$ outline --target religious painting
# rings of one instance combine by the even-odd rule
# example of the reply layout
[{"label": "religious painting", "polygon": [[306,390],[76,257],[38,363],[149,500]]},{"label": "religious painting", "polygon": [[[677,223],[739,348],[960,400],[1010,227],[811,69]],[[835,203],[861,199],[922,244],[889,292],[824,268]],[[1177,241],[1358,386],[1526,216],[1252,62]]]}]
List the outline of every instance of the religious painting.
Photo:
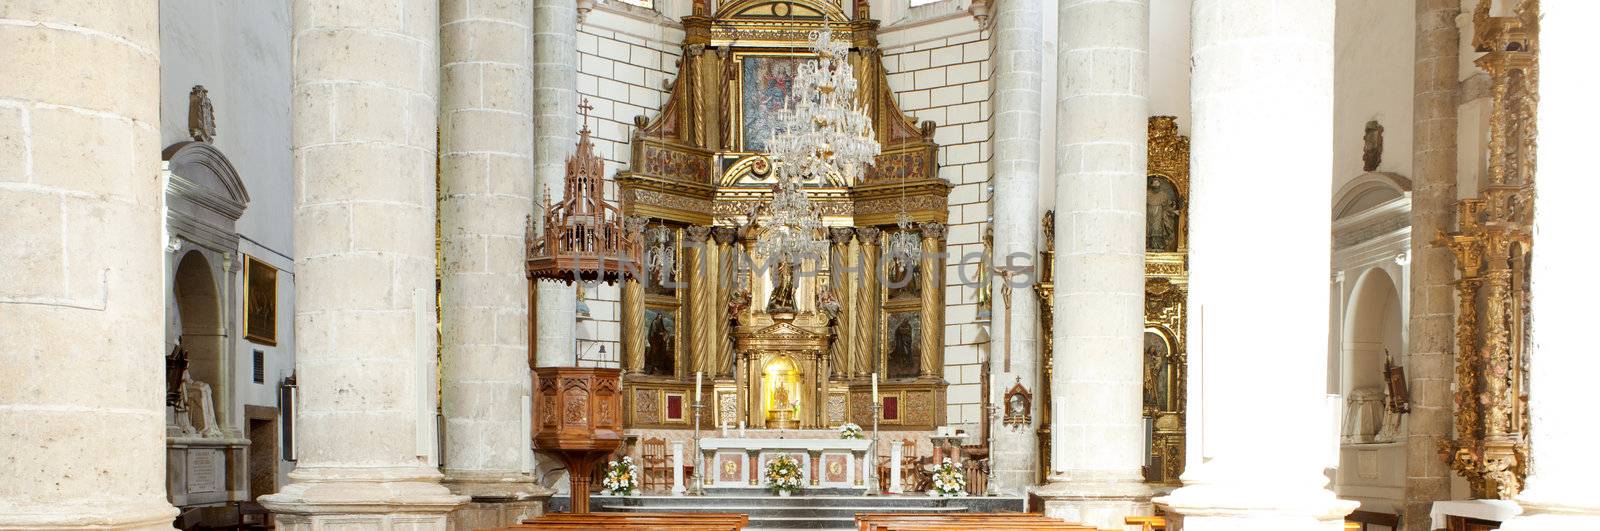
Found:
[{"label": "religious painting", "polygon": [[1147,409],[1153,411],[1170,411],[1171,387],[1171,371],[1170,346],[1164,334],[1155,329],[1146,329],[1144,336],[1144,401]]},{"label": "religious painting", "polygon": [[921,282],[919,276],[920,264],[906,256],[890,255],[885,257],[887,278],[885,285],[888,290],[888,295],[891,300],[898,299],[916,299],[921,297]]},{"label": "religious painting", "polygon": [[276,268],[246,254],[245,283],[246,292],[245,303],[245,336],[248,341],[269,346],[276,346],[277,296]]},{"label": "religious painting", "polygon": [[1390,411],[1396,413],[1409,413],[1409,392],[1403,367],[1394,363],[1387,350],[1385,350],[1385,365],[1384,372],[1387,389],[1387,405]]},{"label": "religious painting", "polygon": [[1153,252],[1173,252],[1178,249],[1180,214],[1183,207],[1181,197],[1172,180],[1162,175],[1149,175],[1147,183],[1147,207],[1146,250]]},{"label": "religious painting", "polygon": [[672,311],[647,307],[644,314],[645,338],[645,351],[644,372],[651,375],[666,376],[674,376],[675,370],[676,323]]},{"label": "religious painting", "polygon": [[742,133],[744,150],[751,152],[766,152],[766,142],[775,130],[778,111],[783,109],[791,92],[798,67],[807,58],[801,57],[771,56],[748,56],[741,59],[741,99]]},{"label": "religious painting", "polygon": [[919,311],[891,313],[888,318],[888,377],[893,378],[912,378],[918,376],[919,372],[921,341],[921,315]]},{"label": "religious painting", "polygon": [[1015,427],[1032,425],[1031,409],[1032,405],[1032,392],[1023,386],[1018,376],[1013,386],[1004,395],[1004,410],[1003,425]]}]

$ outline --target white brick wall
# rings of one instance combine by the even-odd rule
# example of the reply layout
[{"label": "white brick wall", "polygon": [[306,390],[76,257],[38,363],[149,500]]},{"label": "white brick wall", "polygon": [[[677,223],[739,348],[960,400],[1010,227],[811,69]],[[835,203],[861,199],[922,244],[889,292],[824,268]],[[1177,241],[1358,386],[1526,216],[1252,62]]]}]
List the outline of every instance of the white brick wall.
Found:
[{"label": "white brick wall", "polygon": [[[934,140],[939,143],[939,175],[955,185],[949,197],[948,262],[946,280],[945,379],[951,384],[948,390],[947,423],[975,431],[982,420],[980,350],[989,348],[977,341],[980,325],[976,317],[978,256],[982,251],[981,236],[989,214],[990,102],[990,56],[988,35],[969,18],[932,25],[887,30],[884,34],[884,67],[900,108],[920,121],[933,119],[938,125]],[[931,33],[951,36],[905,43],[897,42]]]},{"label": "white brick wall", "polygon": [[[578,93],[594,106],[589,123],[597,152],[607,161],[605,193],[608,200],[618,201],[613,177],[617,171],[627,168],[631,160],[630,138],[634,116],[645,115],[653,118],[669,96],[664,86],[677,75],[682,31],[596,9],[578,29],[576,45],[579,54]],[[579,322],[577,331],[580,365],[620,366],[620,285],[601,285],[585,292],[592,319]]]}]

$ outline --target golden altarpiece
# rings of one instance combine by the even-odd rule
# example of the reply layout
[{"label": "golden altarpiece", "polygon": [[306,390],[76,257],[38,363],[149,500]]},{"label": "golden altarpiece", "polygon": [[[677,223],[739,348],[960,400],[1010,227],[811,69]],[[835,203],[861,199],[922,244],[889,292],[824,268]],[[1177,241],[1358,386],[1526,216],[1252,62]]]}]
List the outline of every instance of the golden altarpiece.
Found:
[{"label": "golden altarpiece", "polygon": [[1467,478],[1474,498],[1510,499],[1520,491],[1527,472],[1529,419],[1527,398],[1529,271],[1532,234],[1538,88],[1538,0],[1522,0],[1503,17],[1491,12],[1494,2],[1481,0],[1473,12],[1473,46],[1483,54],[1475,63],[1489,74],[1491,103],[1489,123],[1487,181],[1474,197],[1457,202],[1455,230],[1434,235],[1434,243],[1452,250],[1456,268],[1454,437],[1440,446],[1455,471]]},{"label": "golden altarpiece", "polygon": [[[1143,411],[1150,437],[1145,475],[1147,482],[1177,485],[1184,466],[1186,391],[1186,327],[1188,278],[1187,249],[1189,182],[1189,139],[1179,134],[1174,116],[1153,116],[1148,121],[1148,139],[1145,277],[1145,331],[1143,343]],[[1040,402],[1043,412],[1038,444],[1042,470],[1049,475],[1051,468],[1050,425],[1052,401],[1049,392],[1053,375],[1054,228],[1056,214],[1048,211],[1042,221],[1045,245],[1041,262],[1045,267],[1036,291],[1040,300],[1040,323],[1044,377]]]},{"label": "golden altarpiece", "polygon": [[[915,123],[896,107],[881,64],[876,21],[869,19],[863,1],[850,17],[834,3],[811,0],[739,0],[720,5],[713,14],[702,0],[683,21],[685,37],[679,75],[656,118],[636,117],[632,141],[632,167],[617,174],[618,195],[632,231],[644,242],[645,278],[625,283],[622,295],[622,343],[627,427],[639,429],[690,428],[696,374],[704,373],[708,425],[783,428],[829,428],[848,421],[870,426],[871,374],[880,374],[884,408],[880,423],[887,429],[927,429],[944,424],[946,383],[942,379],[944,233],[950,184],[937,177],[933,122]],[[833,175],[801,183],[827,229],[815,235],[829,244],[827,254],[801,264],[773,264],[755,252],[766,233],[764,205],[772,199],[776,175],[764,147],[800,62],[814,56],[810,41],[826,25],[835,39],[851,42],[850,62],[860,85],[861,103],[872,122],[883,153],[856,183]],[[924,251],[918,260],[884,255],[890,236],[909,230]],[[896,223],[903,211],[914,223],[905,227]]]}]

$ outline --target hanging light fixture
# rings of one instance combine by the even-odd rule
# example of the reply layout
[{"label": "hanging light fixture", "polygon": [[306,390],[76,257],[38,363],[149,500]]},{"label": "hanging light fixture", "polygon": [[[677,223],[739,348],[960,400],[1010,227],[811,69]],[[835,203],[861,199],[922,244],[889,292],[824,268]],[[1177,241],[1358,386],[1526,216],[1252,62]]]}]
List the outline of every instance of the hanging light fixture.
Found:
[{"label": "hanging light fixture", "polygon": [[871,121],[856,98],[859,85],[848,61],[849,43],[833,40],[830,27],[824,26],[810,45],[818,57],[798,65],[791,92],[783,109],[777,112],[774,130],[767,143],[770,158],[774,159],[777,178],[773,188],[773,201],[763,210],[772,216],[767,223],[772,231],[757,244],[757,252],[792,264],[807,256],[825,255],[828,243],[820,236],[823,225],[820,214],[804,192],[803,182],[825,182],[834,174],[848,183],[857,182],[865,169],[881,151]]}]

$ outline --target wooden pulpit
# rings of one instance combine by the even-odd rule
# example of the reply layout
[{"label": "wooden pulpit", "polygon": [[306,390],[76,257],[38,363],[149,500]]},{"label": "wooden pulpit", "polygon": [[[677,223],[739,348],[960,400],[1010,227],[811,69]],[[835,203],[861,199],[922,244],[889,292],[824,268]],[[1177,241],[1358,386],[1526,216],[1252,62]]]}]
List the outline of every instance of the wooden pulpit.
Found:
[{"label": "wooden pulpit", "polygon": [[566,466],[570,481],[571,513],[588,513],[591,477],[595,465],[604,461],[621,443],[622,400],[619,369],[564,367],[534,368],[534,407],[533,440],[535,449],[560,459]]}]

